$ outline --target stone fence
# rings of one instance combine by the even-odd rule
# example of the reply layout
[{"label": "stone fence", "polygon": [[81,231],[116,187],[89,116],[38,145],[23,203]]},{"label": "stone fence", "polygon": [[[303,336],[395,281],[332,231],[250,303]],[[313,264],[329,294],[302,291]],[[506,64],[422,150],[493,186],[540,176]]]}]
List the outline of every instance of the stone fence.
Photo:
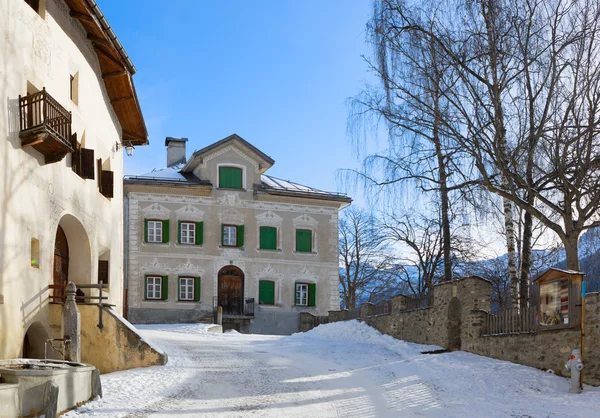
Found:
[{"label": "stone fence", "polygon": [[[534,332],[487,335],[486,325],[490,310],[491,287],[489,282],[476,276],[439,284],[434,287],[433,299],[425,308],[407,309],[407,297],[400,295],[391,299],[392,308],[390,313],[373,315],[373,305],[369,303],[360,306],[360,319],[383,333],[402,340],[423,344],[437,345],[450,350],[460,350],[534,367],[544,370],[551,370],[560,376],[566,373],[564,366],[572,349],[581,347],[582,328],[545,329],[539,328]],[[592,293],[585,296],[585,355],[584,383],[600,385],[600,356],[596,354],[600,346],[600,293]],[[301,316],[301,331],[307,331],[320,323],[343,321],[348,319],[348,311],[330,311],[327,320],[307,314]]]}]

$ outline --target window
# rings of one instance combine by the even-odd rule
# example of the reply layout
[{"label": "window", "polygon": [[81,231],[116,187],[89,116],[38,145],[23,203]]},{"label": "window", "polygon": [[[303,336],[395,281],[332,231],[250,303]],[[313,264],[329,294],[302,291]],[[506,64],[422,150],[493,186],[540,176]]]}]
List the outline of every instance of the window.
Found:
[{"label": "window", "polygon": [[275,301],[275,293],[274,291],[275,287],[275,283],[272,281],[259,281],[259,304],[270,305],[274,305]]},{"label": "window", "polygon": [[296,229],[296,252],[308,252],[308,253],[312,252],[312,231],[310,230]]},{"label": "window", "polygon": [[147,242],[161,242],[163,241],[162,237],[163,221],[147,221]]},{"label": "window", "polygon": [[146,299],[153,299],[158,300],[162,299],[162,281],[163,277],[157,276],[148,276],[146,279]]},{"label": "window", "polygon": [[109,284],[109,261],[107,260],[98,260],[98,283],[102,282],[103,284],[104,285],[108,286]]},{"label": "window", "polygon": [[25,0],[25,4],[26,3],[37,13],[41,16],[43,17],[42,13],[42,9],[40,6],[40,0]]},{"label": "window", "polygon": [[78,72],[73,75],[70,75],[70,100],[76,105],[78,105],[78,76],[79,78]]},{"label": "window", "polygon": [[178,301],[200,301],[200,277],[179,277],[179,294]]},{"label": "window", "polygon": [[540,283],[540,313],[539,318],[540,322],[540,326],[569,325],[569,279],[557,280]]},{"label": "window", "polygon": [[295,305],[300,306],[307,306],[312,307],[316,306],[316,283],[295,283]]},{"label": "window", "polygon": [[109,166],[109,161],[106,161],[104,165],[101,158],[97,160],[98,166],[98,176],[99,182],[98,184],[100,193],[105,197],[110,198],[114,197],[114,172],[104,168]]},{"label": "window", "polygon": [[196,238],[196,227],[195,223],[181,222],[180,225],[180,244],[195,244]]},{"label": "window", "polygon": [[277,250],[277,228],[273,227],[261,226],[259,230],[260,239],[259,240],[259,248],[269,250]]},{"label": "window", "polygon": [[179,300],[186,301],[192,301],[194,298],[194,278],[180,278],[179,289]]},{"label": "window", "polygon": [[40,266],[40,244],[38,239],[32,238],[31,241],[31,266],[37,268],[41,267]]},{"label": "window", "polygon": [[242,189],[243,183],[242,179],[243,171],[241,168],[233,167],[219,167],[219,188]]},{"label": "window", "polygon": [[231,247],[243,247],[244,243],[244,225],[228,225],[222,224],[222,246]]}]

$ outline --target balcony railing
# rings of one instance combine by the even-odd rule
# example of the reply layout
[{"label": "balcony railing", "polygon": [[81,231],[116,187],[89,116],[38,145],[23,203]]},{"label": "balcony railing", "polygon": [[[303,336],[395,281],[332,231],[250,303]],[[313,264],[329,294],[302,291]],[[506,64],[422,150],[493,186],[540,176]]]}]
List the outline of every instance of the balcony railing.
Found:
[{"label": "balcony railing", "polygon": [[19,96],[20,139],[22,147],[31,146],[45,156],[46,164],[60,161],[68,153],[73,151],[71,140],[71,113],[58,103],[44,88],[42,91],[25,96]]}]

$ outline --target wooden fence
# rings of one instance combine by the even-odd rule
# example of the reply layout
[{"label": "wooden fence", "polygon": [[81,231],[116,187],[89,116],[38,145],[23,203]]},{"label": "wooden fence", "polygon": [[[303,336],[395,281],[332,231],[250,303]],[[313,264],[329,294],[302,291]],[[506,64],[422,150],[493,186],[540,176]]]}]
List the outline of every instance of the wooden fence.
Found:
[{"label": "wooden fence", "polygon": [[388,315],[392,313],[392,302],[390,301],[383,301],[378,304],[372,306],[370,312],[370,316],[384,315]]},{"label": "wooden fence", "polygon": [[486,327],[483,335],[519,334],[517,333],[534,333],[538,331],[537,310],[537,306],[531,306],[526,308],[523,308],[518,311],[515,309],[507,309],[502,311],[497,314],[488,314],[486,321]]},{"label": "wooden fence", "polygon": [[435,292],[431,291],[426,294],[415,298],[410,298],[410,297],[405,300],[406,305],[403,310],[411,310],[427,308],[433,306],[434,294]]}]

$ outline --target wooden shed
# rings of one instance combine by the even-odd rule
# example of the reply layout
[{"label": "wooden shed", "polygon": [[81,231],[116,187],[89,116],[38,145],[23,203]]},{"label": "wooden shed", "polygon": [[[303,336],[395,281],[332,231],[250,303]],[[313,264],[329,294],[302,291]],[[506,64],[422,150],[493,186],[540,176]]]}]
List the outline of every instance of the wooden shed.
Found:
[{"label": "wooden shed", "polygon": [[581,295],[584,272],[554,268],[550,268],[534,280],[538,287],[538,317],[540,329],[575,328],[581,328],[582,306],[582,297]]}]

